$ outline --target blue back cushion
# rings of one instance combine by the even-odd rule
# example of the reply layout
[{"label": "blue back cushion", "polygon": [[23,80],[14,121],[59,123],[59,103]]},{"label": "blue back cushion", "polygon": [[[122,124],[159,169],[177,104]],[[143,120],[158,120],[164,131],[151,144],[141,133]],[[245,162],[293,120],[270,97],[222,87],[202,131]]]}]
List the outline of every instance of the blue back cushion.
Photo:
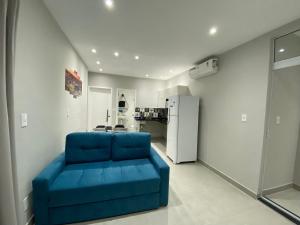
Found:
[{"label": "blue back cushion", "polygon": [[93,162],[111,160],[111,150],[112,134],[103,132],[77,132],[79,133],[73,133],[69,134],[66,138],[65,158],[67,164],[78,163]]},{"label": "blue back cushion", "polygon": [[112,160],[124,160],[135,159],[148,158],[150,154],[151,142],[151,137],[149,133],[135,132],[119,132],[121,133],[116,133],[113,135],[112,148]]}]

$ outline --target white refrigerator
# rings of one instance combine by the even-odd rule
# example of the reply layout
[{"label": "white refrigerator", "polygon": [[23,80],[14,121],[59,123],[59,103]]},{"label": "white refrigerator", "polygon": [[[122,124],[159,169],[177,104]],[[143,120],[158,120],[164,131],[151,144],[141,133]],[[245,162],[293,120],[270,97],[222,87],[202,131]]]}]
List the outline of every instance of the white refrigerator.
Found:
[{"label": "white refrigerator", "polygon": [[197,161],[198,137],[198,129],[199,107],[199,97],[189,96],[173,96],[168,98],[167,104],[168,110],[167,140],[167,155],[175,164],[183,162],[188,162]]}]

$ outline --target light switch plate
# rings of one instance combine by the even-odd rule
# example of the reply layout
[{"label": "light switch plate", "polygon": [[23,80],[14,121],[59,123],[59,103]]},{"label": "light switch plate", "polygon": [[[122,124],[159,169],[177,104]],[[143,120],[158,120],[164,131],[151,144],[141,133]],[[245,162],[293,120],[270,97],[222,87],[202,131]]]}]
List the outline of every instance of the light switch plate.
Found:
[{"label": "light switch plate", "polygon": [[281,117],[280,116],[276,116],[276,123],[278,126],[281,122]]},{"label": "light switch plate", "polygon": [[241,117],[241,121],[243,122],[247,122],[247,114],[242,114]]},{"label": "light switch plate", "polygon": [[28,126],[28,117],[27,113],[21,113],[21,127],[24,128]]}]

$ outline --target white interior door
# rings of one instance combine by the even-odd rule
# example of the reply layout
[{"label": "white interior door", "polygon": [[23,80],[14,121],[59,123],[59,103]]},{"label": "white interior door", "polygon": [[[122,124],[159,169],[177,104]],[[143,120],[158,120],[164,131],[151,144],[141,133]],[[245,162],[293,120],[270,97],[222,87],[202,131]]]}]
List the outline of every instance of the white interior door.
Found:
[{"label": "white interior door", "polygon": [[99,125],[111,126],[111,111],[112,103],[111,105],[112,94],[112,90],[108,88],[89,87],[88,106],[88,126],[89,130],[94,130],[92,129]]}]

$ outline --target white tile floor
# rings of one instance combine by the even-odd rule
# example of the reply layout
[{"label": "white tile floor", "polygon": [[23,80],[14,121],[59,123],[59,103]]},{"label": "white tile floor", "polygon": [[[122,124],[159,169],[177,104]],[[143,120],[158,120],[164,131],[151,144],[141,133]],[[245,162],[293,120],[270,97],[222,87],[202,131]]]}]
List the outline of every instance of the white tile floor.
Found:
[{"label": "white tile floor", "polygon": [[289,188],[289,189],[271,194],[266,196],[267,197],[273,201],[278,204],[297,215],[300,215],[300,191],[293,188]]},{"label": "white tile floor", "polygon": [[[171,168],[169,205],[166,207],[146,212],[127,215],[108,219],[76,224],[79,225],[167,225],[287,225],[293,223],[255,199],[242,192],[220,177],[199,163],[194,163],[175,165],[171,164],[169,160],[161,153],[160,153],[164,159],[168,162]],[[154,143],[157,148],[161,144]]]}]

